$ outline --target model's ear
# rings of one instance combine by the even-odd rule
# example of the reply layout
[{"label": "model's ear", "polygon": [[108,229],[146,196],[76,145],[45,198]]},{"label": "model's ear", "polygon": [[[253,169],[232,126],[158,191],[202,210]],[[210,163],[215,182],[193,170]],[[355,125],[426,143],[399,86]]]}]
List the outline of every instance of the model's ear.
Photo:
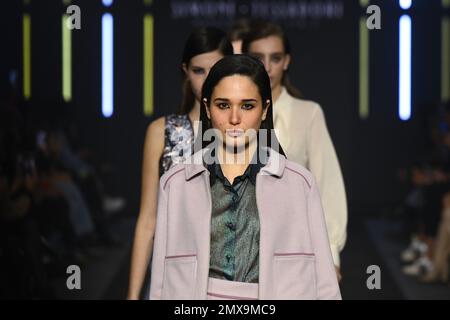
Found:
[{"label": "model's ear", "polygon": [[291,61],[291,56],[290,54],[286,54],[285,57],[284,65],[283,66],[283,70],[286,71],[287,71],[288,68]]},{"label": "model's ear", "polygon": [[206,111],[207,116],[209,120],[211,119],[210,115],[210,111],[208,106],[207,99],[205,98],[203,98],[203,102],[202,100],[205,109]]},{"label": "model's ear", "polygon": [[182,63],[182,69],[187,77],[188,74],[188,68],[186,63]]},{"label": "model's ear", "polygon": [[265,108],[263,109],[262,120],[263,122],[266,119],[268,110],[269,110],[270,105],[270,101],[269,98],[266,102]]}]

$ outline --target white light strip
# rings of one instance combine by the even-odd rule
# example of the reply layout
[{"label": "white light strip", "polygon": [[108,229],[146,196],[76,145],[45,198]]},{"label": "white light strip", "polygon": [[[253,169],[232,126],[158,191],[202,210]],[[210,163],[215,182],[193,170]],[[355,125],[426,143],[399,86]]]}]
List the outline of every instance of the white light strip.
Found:
[{"label": "white light strip", "polygon": [[408,15],[401,15],[399,22],[399,115],[400,119],[405,121],[410,119],[411,115],[411,40],[412,26],[411,17]]},{"label": "white light strip", "polygon": [[412,5],[412,0],[399,0],[399,4],[402,9],[406,10],[410,9],[410,8]]},{"label": "white light strip", "polygon": [[104,117],[108,117],[112,116],[113,112],[113,101],[114,92],[113,87],[114,83],[113,78],[113,33],[113,18],[111,14],[105,13],[102,17],[102,112]]}]

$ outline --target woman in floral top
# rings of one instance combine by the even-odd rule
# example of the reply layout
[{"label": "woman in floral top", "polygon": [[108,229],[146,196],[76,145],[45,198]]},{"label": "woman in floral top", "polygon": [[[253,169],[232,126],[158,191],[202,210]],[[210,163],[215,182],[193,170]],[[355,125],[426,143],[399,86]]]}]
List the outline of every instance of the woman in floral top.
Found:
[{"label": "woman in floral top", "polygon": [[224,32],[218,29],[208,27],[194,30],[189,37],[184,48],[181,68],[184,80],[183,87],[183,100],[179,113],[156,119],[148,127],[145,140],[142,175],[142,188],[140,210],[136,228],[132,256],[128,299],[139,299],[140,294],[152,252],[154,234],[155,230],[157,197],[160,176],[169,169],[172,165],[180,162],[191,154],[194,136],[197,129],[194,124],[199,120],[201,91],[203,83],[213,65],[225,56],[233,54],[233,49]]}]

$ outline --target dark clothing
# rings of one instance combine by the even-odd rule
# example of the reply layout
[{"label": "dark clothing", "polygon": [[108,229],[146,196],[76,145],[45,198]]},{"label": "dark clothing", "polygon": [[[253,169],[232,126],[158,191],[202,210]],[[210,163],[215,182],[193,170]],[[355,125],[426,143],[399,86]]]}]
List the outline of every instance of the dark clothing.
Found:
[{"label": "dark clothing", "polygon": [[232,185],[223,174],[220,164],[216,163],[209,166],[212,203],[210,258],[210,266],[209,277],[241,282],[258,283],[259,275],[259,247],[260,227],[255,188],[256,184],[256,176],[263,165],[258,162],[248,166],[244,174],[235,178]]}]

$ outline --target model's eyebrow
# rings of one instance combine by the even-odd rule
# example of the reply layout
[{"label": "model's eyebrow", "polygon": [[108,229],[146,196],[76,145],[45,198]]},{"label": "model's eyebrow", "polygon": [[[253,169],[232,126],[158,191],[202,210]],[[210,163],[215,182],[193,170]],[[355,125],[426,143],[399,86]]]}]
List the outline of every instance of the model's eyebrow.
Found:
[{"label": "model's eyebrow", "polygon": [[[259,52],[252,52],[249,54],[253,55],[257,55],[262,56],[266,55],[265,53]],[[277,55],[282,55],[285,53],[283,52],[271,52],[273,53],[268,53],[268,55],[272,55],[270,56]]]},{"label": "model's eyebrow", "polygon": [[[218,98],[214,99],[214,102],[227,102],[231,101],[227,98]],[[241,102],[248,103],[253,102],[257,102],[257,100],[255,99],[251,99],[251,98],[249,99],[242,99]]]},{"label": "model's eyebrow", "polygon": [[213,100],[215,101],[213,102],[223,102],[221,101],[227,102],[230,100],[226,98],[217,98]]}]

